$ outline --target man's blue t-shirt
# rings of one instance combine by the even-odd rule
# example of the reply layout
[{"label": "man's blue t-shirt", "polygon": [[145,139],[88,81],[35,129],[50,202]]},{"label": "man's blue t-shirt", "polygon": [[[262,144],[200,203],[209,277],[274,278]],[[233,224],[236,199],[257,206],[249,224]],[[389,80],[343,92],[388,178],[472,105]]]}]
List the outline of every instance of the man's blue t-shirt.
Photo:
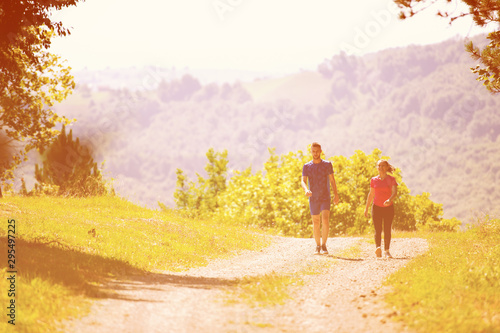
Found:
[{"label": "man's blue t-shirt", "polygon": [[311,161],[307,163],[303,166],[302,176],[308,177],[309,188],[312,193],[310,200],[317,201],[330,201],[330,190],[329,175],[334,173],[331,161],[321,160],[321,162],[316,164]]}]

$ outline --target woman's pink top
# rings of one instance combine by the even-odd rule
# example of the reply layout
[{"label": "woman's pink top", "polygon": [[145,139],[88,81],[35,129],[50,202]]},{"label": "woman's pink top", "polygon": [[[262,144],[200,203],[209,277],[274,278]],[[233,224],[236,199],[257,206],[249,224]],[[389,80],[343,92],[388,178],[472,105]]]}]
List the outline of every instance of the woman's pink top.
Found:
[{"label": "woman's pink top", "polygon": [[[390,198],[392,194],[392,186],[399,186],[394,177],[387,175],[383,180],[378,176],[371,178],[370,185],[374,190],[375,195],[374,198],[374,205],[381,207],[385,207],[384,202]],[[388,206],[392,205],[392,203]]]}]

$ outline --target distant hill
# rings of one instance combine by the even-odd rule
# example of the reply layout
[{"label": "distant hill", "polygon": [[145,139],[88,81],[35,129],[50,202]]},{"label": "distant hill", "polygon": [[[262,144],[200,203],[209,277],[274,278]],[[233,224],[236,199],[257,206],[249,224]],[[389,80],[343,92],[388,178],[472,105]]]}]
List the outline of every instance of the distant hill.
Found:
[{"label": "distant hill", "polygon": [[313,105],[320,106],[328,102],[328,98],[331,87],[331,80],[317,72],[307,71],[303,71],[299,73],[279,78],[262,80],[256,80],[252,82],[244,83],[243,87],[248,91],[251,96],[253,101],[258,103],[273,102],[288,100],[297,105]]},{"label": "distant hill", "polygon": [[267,147],[275,147],[278,154],[305,148],[312,140],[321,142],[327,155],[352,155],[357,148],[367,152],[379,147],[403,173],[404,180],[413,193],[430,192],[434,201],[444,204],[446,218],[455,216],[465,220],[477,213],[500,213],[496,204],[500,199],[500,133],[500,96],[489,95],[476,80],[468,68],[475,65],[464,50],[463,40],[450,40],[440,44],[392,49],[361,57],[335,56],[318,65],[317,71],[303,71],[288,76],[243,82],[202,84],[196,77],[185,74],[169,77],[169,70],[163,69],[165,75],[139,74],[137,70],[111,71],[115,81],[123,84],[115,86],[105,72],[77,73],[77,88],[72,96],[56,107],[59,113],[78,120],[72,127],[75,134],[92,142],[100,160],[106,160],[105,169],[114,179],[118,192],[136,202],[153,206],[159,201],[172,205],[176,179],[175,170],[181,168],[194,178],[195,171],[204,175],[205,153],[211,146],[218,150],[228,149],[231,169],[242,169],[252,165],[254,170],[260,169],[268,156]]}]

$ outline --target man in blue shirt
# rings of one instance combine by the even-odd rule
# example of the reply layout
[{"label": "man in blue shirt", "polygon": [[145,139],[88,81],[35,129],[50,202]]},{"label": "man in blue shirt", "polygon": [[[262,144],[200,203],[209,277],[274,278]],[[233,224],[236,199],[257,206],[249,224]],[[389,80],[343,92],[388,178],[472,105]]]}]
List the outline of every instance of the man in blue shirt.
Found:
[{"label": "man in blue shirt", "polygon": [[[301,184],[306,196],[309,197],[309,202],[313,225],[313,233],[317,246],[316,251],[319,255],[322,249],[324,255],[329,253],[326,246],[329,230],[329,220],[331,200],[330,191],[330,186],[333,190],[333,201],[336,205],[339,201],[332,163],[329,161],[320,159],[322,151],[320,143],[314,142],[311,147],[311,152],[313,160],[305,164],[303,167]],[[322,222],[322,230],[320,230],[320,213]]]}]

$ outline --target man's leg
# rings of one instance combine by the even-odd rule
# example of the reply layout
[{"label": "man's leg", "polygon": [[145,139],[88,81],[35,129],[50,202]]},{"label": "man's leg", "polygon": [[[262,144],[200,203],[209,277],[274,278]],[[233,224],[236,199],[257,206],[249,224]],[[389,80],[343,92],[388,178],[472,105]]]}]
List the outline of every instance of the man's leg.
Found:
[{"label": "man's leg", "polygon": [[312,215],[313,229],[313,233],[317,246],[320,246],[321,244],[321,240],[320,221],[320,215]]},{"label": "man's leg", "polygon": [[320,223],[320,214],[321,210],[320,205],[318,202],[314,201],[309,198],[310,211],[312,219],[313,227],[313,235],[315,239],[317,247],[317,251],[319,254],[319,248],[321,244]]},{"label": "man's leg", "polygon": [[328,238],[329,230],[329,219],[330,211],[325,209],[323,209],[321,213],[322,225],[322,248],[323,254],[328,254],[328,249],[327,251],[326,243]]},{"label": "man's leg", "polygon": [[321,212],[322,226],[322,244],[325,245],[327,241],[329,233],[329,219],[330,211],[328,210],[324,210]]}]

